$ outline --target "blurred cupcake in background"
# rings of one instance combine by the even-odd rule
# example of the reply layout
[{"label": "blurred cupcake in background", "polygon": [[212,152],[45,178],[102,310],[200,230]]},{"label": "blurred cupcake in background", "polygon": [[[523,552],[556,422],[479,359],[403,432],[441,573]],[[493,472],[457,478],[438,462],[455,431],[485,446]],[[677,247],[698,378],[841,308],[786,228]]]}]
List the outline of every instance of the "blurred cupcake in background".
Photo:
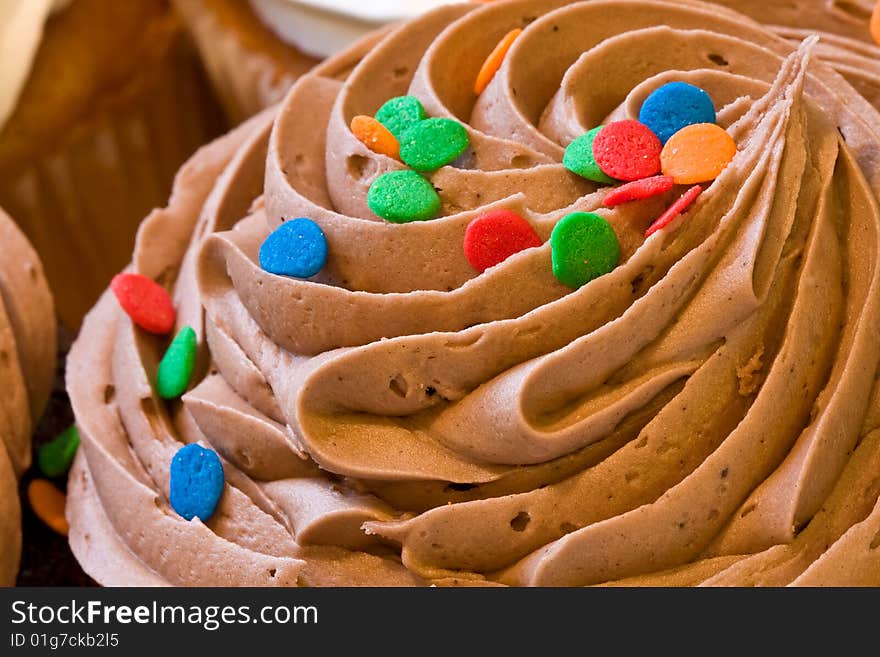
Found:
[{"label": "blurred cupcake in background", "polygon": [[47,284],[39,258],[12,220],[0,208],[0,587],[14,584],[22,548],[21,513],[18,491],[18,481],[31,462],[31,435],[49,396],[56,359],[56,324],[52,296]]},{"label": "blurred cupcake in background", "polygon": [[339,52],[356,41],[387,24],[410,18],[441,5],[451,4],[454,0],[254,0],[174,0],[192,31],[209,73],[230,118],[239,122],[281,99],[296,80],[323,59]]},{"label": "blurred cupcake in background", "polygon": [[13,215],[42,258],[62,322],[73,330],[113,275],[126,264],[141,217],[166,198],[177,168],[196,148],[222,130],[222,117],[196,54],[169,0],[3,0],[0,4],[0,203]]}]

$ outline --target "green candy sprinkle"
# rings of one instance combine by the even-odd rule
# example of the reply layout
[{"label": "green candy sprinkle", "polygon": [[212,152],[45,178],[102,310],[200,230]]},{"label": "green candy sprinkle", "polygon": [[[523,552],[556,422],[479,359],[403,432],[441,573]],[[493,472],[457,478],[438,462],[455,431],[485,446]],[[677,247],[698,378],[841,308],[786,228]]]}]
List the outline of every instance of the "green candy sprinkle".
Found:
[{"label": "green candy sprinkle", "polygon": [[580,176],[598,183],[612,184],[616,182],[602,171],[595,159],[592,146],[595,138],[604,126],[600,126],[591,130],[571,143],[566,149],[564,156],[563,163],[567,169]]},{"label": "green candy sprinkle", "polygon": [[466,129],[456,121],[444,118],[431,118],[417,123],[404,132],[400,137],[400,155],[403,162],[419,171],[434,171],[454,161],[467,149],[470,143]]},{"label": "green candy sprinkle", "polygon": [[80,437],[76,426],[72,425],[49,442],[44,444],[38,449],[37,460],[40,469],[46,477],[53,478],[58,477],[66,473],[70,468],[80,443]]},{"label": "green candy sprinkle", "polygon": [[368,203],[371,210],[377,215],[393,223],[404,223],[430,220],[436,217],[441,208],[440,198],[430,182],[415,171],[407,170],[400,170],[383,174],[374,181],[368,193]]},{"label": "green candy sprinkle", "polygon": [[594,279],[610,272],[617,266],[620,256],[620,247],[616,234],[607,220],[597,214],[577,212],[567,215],[556,225],[551,235],[552,266],[555,277],[563,284],[573,288],[578,288]]},{"label": "green candy sprinkle", "polygon": [[175,399],[184,393],[189,383],[194,367],[196,355],[196,333],[190,326],[183,327],[169,346],[159,365],[157,376],[157,388],[160,396],[164,399]]},{"label": "green candy sprinkle", "polygon": [[389,130],[398,140],[404,132],[412,126],[426,119],[427,115],[424,108],[418,99],[412,96],[403,96],[389,99],[376,113],[375,118]]}]

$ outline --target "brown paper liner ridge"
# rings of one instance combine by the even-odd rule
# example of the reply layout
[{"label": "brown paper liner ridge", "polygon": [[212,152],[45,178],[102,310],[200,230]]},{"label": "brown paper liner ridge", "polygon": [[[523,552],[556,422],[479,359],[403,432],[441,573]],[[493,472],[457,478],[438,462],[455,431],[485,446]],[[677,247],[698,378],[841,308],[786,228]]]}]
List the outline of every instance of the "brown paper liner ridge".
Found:
[{"label": "brown paper liner ridge", "polygon": [[139,223],[152,209],[164,203],[178,168],[199,146],[223,130],[222,120],[191,46],[182,36],[154,80],[125,106],[80,123],[52,153],[26,162],[0,181],[0,204],[14,217],[40,255],[57,303],[60,322],[74,331],[112,277],[127,264]]}]

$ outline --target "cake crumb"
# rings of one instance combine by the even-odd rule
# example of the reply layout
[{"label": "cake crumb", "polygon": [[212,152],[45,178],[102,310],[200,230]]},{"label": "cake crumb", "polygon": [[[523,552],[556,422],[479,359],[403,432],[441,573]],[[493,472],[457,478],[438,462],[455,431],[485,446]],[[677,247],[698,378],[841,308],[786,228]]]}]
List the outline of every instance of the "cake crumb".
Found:
[{"label": "cake crumb", "polygon": [[739,380],[739,386],[738,391],[741,396],[748,396],[754,394],[760,386],[761,380],[761,371],[763,367],[762,359],[764,354],[764,347],[762,343],[752,357],[743,365],[737,369],[737,376]]}]

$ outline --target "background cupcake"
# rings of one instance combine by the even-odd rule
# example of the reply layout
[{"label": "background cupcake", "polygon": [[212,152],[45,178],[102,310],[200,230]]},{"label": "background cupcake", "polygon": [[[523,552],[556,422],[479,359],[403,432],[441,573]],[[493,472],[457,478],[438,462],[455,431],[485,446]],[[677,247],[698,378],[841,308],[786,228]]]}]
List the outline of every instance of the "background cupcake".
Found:
[{"label": "background cupcake", "polygon": [[47,0],[5,0],[0,11],[0,203],[14,216],[42,258],[64,323],[73,329],[115,272],[125,265],[140,218],[167,196],[175,171],[191,152],[222,128],[219,113],[196,56],[168,0],[128,0],[124,2],[85,0],[57,3]]},{"label": "background cupcake", "polygon": [[295,80],[324,58],[335,54],[383,25],[412,17],[443,4],[449,4],[451,0],[423,0],[358,2],[353,0],[174,0],[192,31],[208,70],[230,118],[237,122],[280,100]]},{"label": "background cupcake", "polygon": [[34,424],[41,414],[49,394],[55,362],[56,335],[53,302],[38,256],[9,217],[0,210],[0,303],[0,388],[3,392],[0,401],[0,586],[14,583],[21,553],[21,510],[17,491],[19,478],[31,462],[30,438]]}]

